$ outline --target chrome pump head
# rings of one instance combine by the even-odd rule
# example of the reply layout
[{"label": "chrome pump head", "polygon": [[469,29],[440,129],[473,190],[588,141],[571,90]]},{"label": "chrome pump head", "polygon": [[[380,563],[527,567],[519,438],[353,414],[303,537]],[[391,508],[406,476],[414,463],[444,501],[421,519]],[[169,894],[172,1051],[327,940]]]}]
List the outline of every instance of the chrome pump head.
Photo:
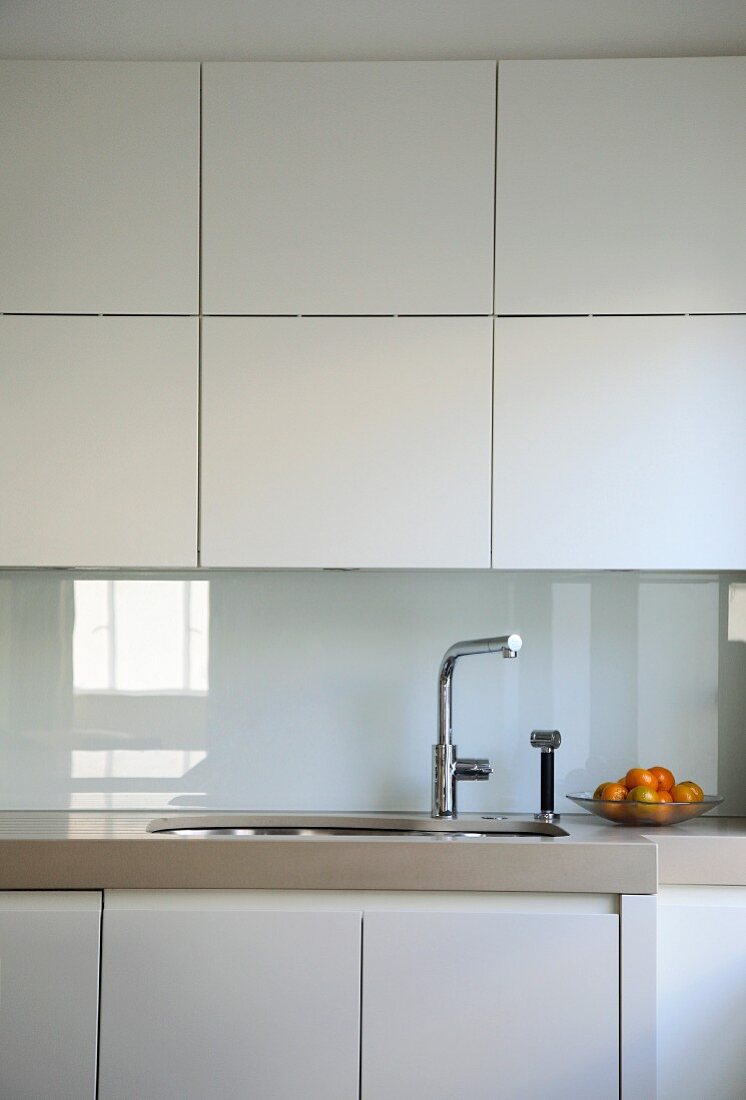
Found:
[{"label": "chrome pump head", "polygon": [[559,748],[561,743],[561,736],[559,731],[555,730],[533,730],[530,736],[530,741],[531,745],[544,751],[553,751]]}]

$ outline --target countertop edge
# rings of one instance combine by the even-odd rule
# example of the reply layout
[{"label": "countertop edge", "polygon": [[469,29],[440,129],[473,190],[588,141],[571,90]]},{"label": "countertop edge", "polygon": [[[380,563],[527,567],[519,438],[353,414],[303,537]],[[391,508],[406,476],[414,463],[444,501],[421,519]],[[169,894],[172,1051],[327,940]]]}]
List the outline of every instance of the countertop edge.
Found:
[{"label": "countertop edge", "polygon": [[219,837],[201,838],[145,833],[146,824],[156,815],[143,812],[80,813],[0,811],[0,890],[284,890],[655,894],[660,886],[746,886],[746,818],[714,819],[680,829],[640,831],[598,824],[588,815],[562,816],[568,837],[433,838],[429,837]]}]

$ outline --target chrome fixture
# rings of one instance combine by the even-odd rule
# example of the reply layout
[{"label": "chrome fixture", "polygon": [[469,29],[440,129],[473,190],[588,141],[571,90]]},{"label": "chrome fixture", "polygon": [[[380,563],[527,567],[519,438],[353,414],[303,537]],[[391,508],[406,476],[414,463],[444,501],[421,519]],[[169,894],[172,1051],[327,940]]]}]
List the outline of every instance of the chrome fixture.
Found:
[{"label": "chrome fixture", "polygon": [[448,649],[441,662],[438,681],[439,697],[438,742],[433,748],[433,779],[432,816],[436,818],[455,818],[457,814],[456,790],[458,781],[469,780],[480,781],[487,780],[493,771],[488,759],[458,758],[457,746],[452,743],[452,679],[457,658],[467,655],[486,653],[499,653],[506,658],[515,658],[522,645],[522,638],[515,633],[506,636],[459,642]]},{"label": "chrome fixture", "polygon": [[532,746],[541,750],[541,811],[533,816],[536,820],[550,823],[559,819],[559,815],[554,813],[554,753],[561,745],[561,733],[556,730],[533,730],[529,739]]}]

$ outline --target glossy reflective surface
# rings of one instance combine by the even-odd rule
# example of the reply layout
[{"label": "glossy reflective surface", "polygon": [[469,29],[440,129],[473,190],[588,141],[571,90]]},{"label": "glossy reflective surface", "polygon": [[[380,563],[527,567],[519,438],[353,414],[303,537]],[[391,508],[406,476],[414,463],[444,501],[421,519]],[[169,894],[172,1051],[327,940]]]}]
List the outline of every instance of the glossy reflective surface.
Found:
[{"label": "glossy reflective surface", "polygon": [[157,819],[147,824],[147,832],[195,838],[234,837],[357,837],[361,839],[381,837],[434,837],[442,839],[519,837],[523,836],[560,837],[569,835],[560,826],[539,821],[470,816],[462,820],[445,820],[411,816],[339,815],[306,819],[283,815],[267,815],[262,817],[236,814],[191,816],[183,815]]},{"label": "glossy reflective surface", "polygon": [[241,837],[358,837],[362,839],[373,837],[438,837],[442,839],[475,838],[503,836],[528,836],[536,834],[525,832],[516,832],[497,834],[469,831],[442,833],[420,830],[405,830],[322,828],[297,828],[266,827],[254,828],[178,829],[169,830],[171,835],[195,837],[220,837],[224,836]]},{"label": "glossy reflective surface", "polygon": [[517,662],[476,655],[460,663],[454,678],[454,740],[462,752],[493,761],[490,781],[463,785],[460,810],[533,813],[539,805],[539,762],[528,741],[532,728],[559,728],[563,744],[556,754],[557,810],[573,811],[563,792],[587,789],[635,764],[663,763],[726,795],[728,813],[746,813],[746,757],[741,748],[746,702],[746,650],[733,608],[728,638],[729,578],[675,575],[452,572],[268,572],[102,573],[40,570],[0,572],[0,809],[103,808],[335,811],[429,810],[431,748],[437,736],[437,670],[444,651],[454,640],[516,629],[525,641]]}]

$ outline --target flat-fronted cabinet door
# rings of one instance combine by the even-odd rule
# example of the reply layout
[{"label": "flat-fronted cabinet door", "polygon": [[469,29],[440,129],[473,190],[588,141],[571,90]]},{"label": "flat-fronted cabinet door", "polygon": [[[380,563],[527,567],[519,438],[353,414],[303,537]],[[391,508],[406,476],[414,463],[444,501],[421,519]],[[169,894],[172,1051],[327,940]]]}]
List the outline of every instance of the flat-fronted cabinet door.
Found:
[{"label": "flat-fronted cabinet door", "polygon": [[132,1100],[137,1097],[165,1100],[204,1100],[209,1097],[252,1098],[259,1100],[355,1100],[358,1095],[361,912],[316,912],[300,909],[253,911],[243,904],[239,895],[210,901],[193,892],[185,899],[151,896],[108,896],[104,915],[99,1100]]},{"label": "flat-fronted cabinet door", "polygon": [[495,62],[344,62],[340,63],[208,63],[203,66],[202,288],[205,313],[233,314],[491,314],[494,183]]},{"label": "flat-fronted cabinet door", "polygon": [[201,535],[202,565],[260,567],[489,567],[491,438],[491,321],[487,318],[255,318],[208,318],[203,322]]},{"label": "flat-fronted cabinet door", "polygon": [[0,146],[3,166],[0,179],[0,312],[65,313],[196,313],[198,305],[199,65],[195,63],[40,61],[0,61]]},{"label": "flat-fronted cabinet door", "polygon": [[0,566],[196,566],[198,371],[198,321],[194,318],[75,317],[0,317]]},{"label": "flat-fronted cabinet door", "polygon": [[96,1055],[97,1045],[101,893],[0,892],[0,1096],[9,1100],[93,1100],[96,1095]]},{"label": "flat-fronted cabinet door", "polygon": [[475,1100],[619,1100],[619,1055],[618,918],[612,914],[420,912],[366,912],[363,960],[363,996],[362,1097],[366,1100],[452,1100],[455,1096]]},{"label": "flat-fronted cabinet door", "polygon": [[746,225],[742,211],[746,187],[746,143],[742,132],[746,99],[746,57],[703,58],[501,62],[499,68],[497,167],[496,308],[497,314],[540,314],[738,312],[746,311]]},{"label": "flat-fronted cabinet door", "polygon": [[[498,568],[557,569],[743,569],[746,565],[746,510],[743,505],[746,464],[746,317],[647,318],[504,318],[495,323],[495,382],[494,565]],[[513,459],[507,465],[498,461],[502,452]]]},{"label": "flat-fronted cabinet door", "polygon": [[746,887],[662,887],[658,897],[658,1093],[660,1100],[732,1100],[746,1096],[746,1061],[744,1057],[744,1022],[746,1018]]}]

